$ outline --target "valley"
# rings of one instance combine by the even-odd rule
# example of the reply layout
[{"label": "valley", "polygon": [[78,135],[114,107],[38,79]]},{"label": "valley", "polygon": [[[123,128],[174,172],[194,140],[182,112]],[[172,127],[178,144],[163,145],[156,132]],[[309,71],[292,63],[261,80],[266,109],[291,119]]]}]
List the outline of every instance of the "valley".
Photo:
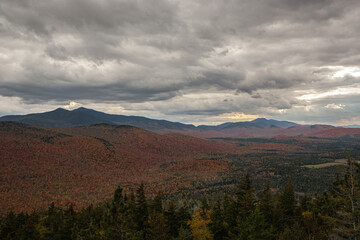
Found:
[{"label": "valley", "polygon": [[[252,177],[255,190],[259,192],[269,180],[272,191],[281,191],[288,179],[292,179],[295,190],[298,196],[318,194],[329,188],[336,176],[344,174],[344,159],[350,150],[355,157],[360,155],[360,140],[357,136],[357,131],[329,126],[306,126],[274,127],[274,122],[268,126],[247,128],[237,126],[238,130],[251,131],[253,135],[246,137],[220,137],[216,134],[206,136],[216,136],[208,139],[203,135],[196,137],[173,132],[161,134],[127,125],[114,125],[106,123],[62,128],[56,128],[45,126],[31,126],[26,124],[13,122],[0,122],[0,157],[1,195],[0,208],[3,214],[13,209],[15,212],[46,208],[52,201],[61,206],[71,202],[80,207],[107,199],[111,196],[113,189],[120,183],[127,192],[135,189],[142,181],[146,186],[148,196],[153,196],[160,190],[167,199],[199,199],[204,196],[216,198],[225,193],[233,193],[242,176],[248,171]],[[274,136],[266,134],[274,129],[283,134]],[[264,135],[260,137],[253,137],[255,130],[260,134],[262,130]],[[309,133],[298,130],[305,127]]]}]

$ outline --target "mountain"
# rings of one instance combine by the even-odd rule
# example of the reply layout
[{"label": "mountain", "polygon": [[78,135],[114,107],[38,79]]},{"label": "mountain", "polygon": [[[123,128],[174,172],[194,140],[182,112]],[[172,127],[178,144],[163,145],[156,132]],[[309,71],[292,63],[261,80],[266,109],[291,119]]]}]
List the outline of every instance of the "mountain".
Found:
[{"label": "mountain", "polygon": [[262,128],[269,127],[276,127],[287,128],[295,126],[299,126],[300,125],[292,122],[286,121],[279,121],[271,119],[268,120],[264,118],[259,118],[252,121],[250,122],[260,127],[264,127]]},{"label": "mountain", "polygon": [[100,119],[80,110],[81,111],[70,111],[60,108],[53,111],[42,113],[37,113],[25,115],[12,115],[1,117],[0,121],[11,121],[23,123],[31,125],[39,126],[54,127],[59,127],[57,128],[65,127],[80,126],[91,125],[99,123],[106,123],[111,124],[111,122],[104,119]]},{"label": "mountain", "polygon": [[37,113],[25,115],[11,115],[0,117],[0,121],[12,121],[39,126],[62,128],[78,126],[87,126],[104,123],[112,125],[129,125],[152,131],[173,130],[216,130],[216,131],[225,129],[236,128],[248,128],[253,127],[257,128],[278,127],[285,128],[299,125],[295,123],[286,121],[268,120],[264,118],[259,118],[252,121],[242,122],[229,122],[214,126],[209,126],[203,125],[196,127],[193,125],[163,120],[159,120],[138,116],[128,116],[105,113],[82,107],[71,111],[60,108],[53,111],[41,113]]},{"label": "mountain", "polygon": [[286,128],[300,125],[292,122],[285,121],[281,121],[270,119],[269,120],[264,118],[258,118],[256,119],[251,121],[241,122],[230,122],[219,125],[214,128],[218,130],[237,128],[252,128],[250,127],[257,128],[275,128],[273,127]]},{"label": "mountain", "polygon": [[11,121],[23,123],[31,125],[40,126],[62,128],[81,126],[88,126],[96,124],[101,124],[103,123],[113,125],[128,125],[141,128],[146,130],[155,131],[163,129],[174,129],[178,130],[195,128],[196,126],[162,120],[158,120],[135,116],[129,116],[109,114],[82,107],[71,111],[60,108],[53,111],[48,112],[23,115],[14,115],[4,116],[0,118],[0,121]]},{"label": "mountain", "polygon": [[264,137],[289,136],[337,137],[343,137],[347,136],[354,137],[359,137],[360,128],[348,128],[336,127],[328,125],[318,125],[306,126],[287,121],[280,121],[272,119],[259,118],[251,121],[239,122],[229,122],[214,126],[203,125],[196,127],[194,125],[168,121],[164,120],[159,120],[138,116],[128,116],[105,113],[85,108],[79,108],[71,111],[59,108],[54,111],[24,115],[5,116],[0,118],[0,121],[11,121],[23,123],[31,125],[38,126],[61,128],[66,128],[84,126],[90,126],[96,124],[121,125],[128,125],[161,134],[176,133],[188,135],[201,138],[232,138],[245,137],[249,138]]}]

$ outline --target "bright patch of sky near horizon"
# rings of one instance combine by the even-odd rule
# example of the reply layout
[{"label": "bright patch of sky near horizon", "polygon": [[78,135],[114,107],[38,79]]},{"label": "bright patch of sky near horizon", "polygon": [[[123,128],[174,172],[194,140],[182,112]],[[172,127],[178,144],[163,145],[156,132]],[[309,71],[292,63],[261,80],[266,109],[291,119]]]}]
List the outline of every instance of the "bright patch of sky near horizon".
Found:
[{"label": "bright patch of sky near horizon", "polygon": [[337,125],[360,124],[360,2],[356,0],[337,1],[333,0],[262,0],[258,1],[216,0],[136,0],[46,0],[1,0],[0,5],[0,115],[19,114],[48,111],[62,106],[68,110],[82,106],[113,114],[136,115],[195,124],[219,124],[223,122],[246,121],[262,117],[306,123],[323,123]]}]

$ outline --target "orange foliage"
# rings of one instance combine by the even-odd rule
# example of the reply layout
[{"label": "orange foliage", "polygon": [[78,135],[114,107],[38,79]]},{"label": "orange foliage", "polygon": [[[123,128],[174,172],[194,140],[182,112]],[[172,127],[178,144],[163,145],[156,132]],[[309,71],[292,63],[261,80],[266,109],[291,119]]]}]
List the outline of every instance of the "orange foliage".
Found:
[{"label": "orange foliage", "polygon": [[[114,188],[120,183],[127,188],[131,187],[143,181],[149,184],[149,193],[153,194],[161,190],[165,193],[171,193],[195,180],[194,177],[202,179],[214,178],[216,173],[225,169],[227,164],[223,161],[201,160],[214,153],[226,153],[232,151],[234,146],[221,142],[214,142],[176,134],[160,135],[136,128],[122,126],[118,127],[102,125],[67,129],[47,129],[12,123],[0,123],[0,157],[1,161],[0,170],[1,181],[0,190],[0,214],[11,210],[24,211],[47,207],[53,201],[60,205],[65,205],[70,201],[79,207],[103,200],[110,197]],[[174,176],[174,168],[178,168],[177,172],[179,177]]]}]

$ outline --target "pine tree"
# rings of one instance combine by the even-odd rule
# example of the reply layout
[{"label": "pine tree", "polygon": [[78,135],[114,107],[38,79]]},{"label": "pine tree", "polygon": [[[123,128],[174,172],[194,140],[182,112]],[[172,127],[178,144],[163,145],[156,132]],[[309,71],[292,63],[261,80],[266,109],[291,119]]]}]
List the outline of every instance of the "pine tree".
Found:
[{"label": "pine tree", "polygon": [[190,208],[186,201],[182,203],[184,204],[180,207],[178,209],[176,212],[176,216],[178,223],[180,225],[180,229],[182,227],[185,229],[189,228],[188,227],[187,223],[191,218]]},{"label": "pine tree", "polygon": [[158,240],[163,239],[165,240],[170,238],[169,230],[167,225],[165,223],[165,219],[163,213],[153,212],[154,213],[150,214],[146,225],[147,225],[146,232],[146,240]]},{"label": "pine tree", "polygon": [[227,237],[228,237],[228,226],[225,221],[224,218],[224,214],[221,208],[221,204],[220,201],[217,201],[213,209],[212,210],[210,215],[211,221],[209,224],[209,228],[211,231],[213,235],[214,240],[221,240]]},{"label": "pine tree", "polygon": [[163,208],[162,207],[162,194],[159,192],[150,203],[149,209],[150,208],[152,212],[161,213],[162,213]]},{"label": "pine tree", "polygon": [[236,223],[234,227],[230,225],[229,232],[229,236],[233,238],[244,239],[248,236],[249,227],[252,223],[252,219],[251,217],[255,209],[255,199],[251,185],[251,180],[248,172],[243,178],[237,188],[236,196],[237,196],[234,209],[237,214],[236,217]]},{"label": "pine tree", "polygon": [[124,204],[125,202],[124,209],[124,213],[125,211],[124,217],[124,221],[126,228],[126,239],[132,239],[139,238],[143,237],[143,232],[139,231],[138,228],[137,215],[137,211],[136,198],[133,191],[132,190],[129,194],[124,196]]},{"label": "pine tree", "polygon": [[235,200],[232,196],[230,196],[227,194],[225,194],[223,202],[222,202],[224,214],[224,220],[227,225],[229,229],[229,231],[232,231],[235,227],[237,222],[236,222],[238,214],[238,209],[237,204]]},{"label": "pine tree", "polygon": [[273,211],[274,211],[271,200],[270,184],[268,181],[267,184],[265,188],[263,189],[262,193],[262,197],[260,200],[259,204],[259,208],[261,213],[264,217],[267,224],[270,226],[273,220]]},{"label": "pine tree", "polygon": [[179,222],[176,215],[176,206],[174,202],[170,201],[168,204],[168,206],[164,214],[166,223],[169,228],[170,235],[174,237],[177,237],[178,235]]},{"label": "pine tree", "polygon": [[120,185],[115,189],[112,200],[109,207],[109,212],[105,214],[102,224],[104,229],[104,234],[107,239],[117,239],[119,240],[126,239],[126,233],[128,230],[128,225],[126,219],[128,218],[125,205],[125,199],[126,199],[123,195],[123,190]]},{"label": "pine tree", "polygon": [[253,194],[253,190],[251,186],[251,181],[249,173],[246,173],[246,174],[239,185],[238,184],[237,194],[236,192],[237,198],[237,210],[240,218],[243,219],[250,215],[254,209],[254,207],[255,199]]},{"label": "pine tree", "polygon": [[203,197],[201,200],[201,210],[203,211],[211,209],[210,208],[208,201],[206,197]]},{"label": "pine tree", "polygon": [[145,224],[148,219],[148,210],[147,201],[145,195],[144,185],[142,182],[141,184],[136,191],[136,217],[138,229],[139,230],[141,231],[144,230]]},{"label": "pine tree", "polygon": [[293,189],[291,180],[289,179],[284,188],[283,192],[280,197],[280,207],[287,221],[288,220],[294,216],[296,204],[295,194]]},{"label": "pine tree", "polygon": [[352,239],[356,240],[360,239],[360,193],[359,178],[358,174],[359,170],[359,166],[356,162],[352,160],[351,156],[348,156],[348,165],[346,173],[343,179],[335,184],[332,190],[333,194],[333,199],[337,207],[336,216],[332,220],[334,227],[332,234],[329,236],[333,239]]},{"label": "pine tree", "polygon": [[113,199],[113,203],[118,206],[121,204],[122,204],[123,200],[123,190],[120,185],[118,185],[114,192]]},{"label": "pine tree", "polygon": [[237,193],[236,191],[237,198],[241,201],[249,190],[251,190],[251,183],[250,174],[247,172],[240,183],[237,187]]}]

